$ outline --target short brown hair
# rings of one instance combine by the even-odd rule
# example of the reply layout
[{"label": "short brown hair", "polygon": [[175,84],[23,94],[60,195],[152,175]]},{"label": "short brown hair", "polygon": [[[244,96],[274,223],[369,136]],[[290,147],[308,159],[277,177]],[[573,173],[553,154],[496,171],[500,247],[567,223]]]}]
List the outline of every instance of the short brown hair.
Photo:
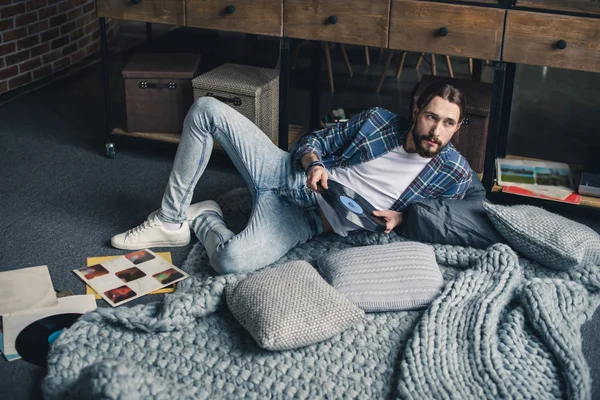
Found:
[{"label": "short brown hair", "polygon": [[466,105],[465,96],[461,90],[449,84],[443,83],[435,83],[428,86],[419,97],[416,103],[419,112],[425,108],[434,98],[438,96],[445,100],[446,100],[459,106],[460,116],[458,123],[462,122],[464,115],[464,110]]}]

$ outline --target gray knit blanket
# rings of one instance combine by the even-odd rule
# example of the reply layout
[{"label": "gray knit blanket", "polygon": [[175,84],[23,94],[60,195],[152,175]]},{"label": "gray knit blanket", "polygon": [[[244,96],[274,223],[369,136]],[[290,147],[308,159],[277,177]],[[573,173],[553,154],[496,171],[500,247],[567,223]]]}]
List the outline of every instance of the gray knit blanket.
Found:
[{"label": "gray knit blanket", "polygon": [[[446,282],[443,292],[426,310],[367,314],[361,323],[323,342],[296,350],[273,352],[261,349],[230,314],[223,297],[224,286],[244,276],[213,276],[203,245],[197,244],[192,250],[182,268],[193,276],[180,284],[177,291],[158,302],[131,307],[101,308],[82,317],[54,343],[48,358],[48,373],[43,383],[43,392],[46,399],[272,399],[319,399],[458,398],[462,399],[535,398],[591,398],[591,384],[588,367],[582,353],[580,327],[593,313],[599,302],[600,275],[596,265],[580,265],[567,272],[556,272],[517,256],[508,246],[498,244],[486,250],[438,245],[433,245]],[[298,246],[271,267],[275,268],[288,260],[303,259],[313,263],[323,254],[348,247],[388,243],[405,239],[395,235],[357,233],[346,238],[325,235]],[[229,198],[226,219],[238,220],[249,200],[240,192]]]}]

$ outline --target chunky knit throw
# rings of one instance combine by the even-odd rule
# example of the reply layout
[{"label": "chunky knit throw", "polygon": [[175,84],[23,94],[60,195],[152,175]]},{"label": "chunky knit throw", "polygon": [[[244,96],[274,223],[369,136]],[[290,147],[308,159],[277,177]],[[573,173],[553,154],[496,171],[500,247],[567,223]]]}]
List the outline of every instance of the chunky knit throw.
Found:
[{"label": "chunky knit throw", "polygon": [[[587,365],[582,353],[580,327],[593,313],[599,301],[600,276],[597,265],[578,265],[561,273],[520,258],[506,245],[496,245],[486,250],[435,245],[435,253],[447,283],[442,293],[426,310],[367,314],[361,323],[323,342],[299,349],[273,352],[261,349],[228,311],[223,295],[225,286],[244,277],[232,275],[213,277],[204,248],[197,244],[182,267],[193,276],[180,284],[177,291],[159,302],[131,307],[101,308],[81,318],[53,344],[48,360],[48,374],[43,383],[43,393],[47,399],[136,399],[141,398],[164,399],[309,399],[460,398],[464,399],[533,398],[591,398],[591,384]],[[328,251],[363,245],[382,244],[403,240],[395,235],[357,233],[344,238],[327,234],[295,248],[271,267],[292,259],[303,259],[313,263]]]}]

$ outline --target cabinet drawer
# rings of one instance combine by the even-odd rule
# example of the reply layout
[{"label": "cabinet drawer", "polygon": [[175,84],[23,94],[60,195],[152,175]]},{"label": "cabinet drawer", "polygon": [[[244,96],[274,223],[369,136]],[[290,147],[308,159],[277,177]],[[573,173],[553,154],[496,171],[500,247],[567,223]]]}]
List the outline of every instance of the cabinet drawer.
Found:
[{"label": "cabinet drawer", "polygon": [[586,13],[596,14],[600,14],[600,2],[597,0],[516,0],[515,5],[517,7],[521,7],[536,8],[542,10],[551,10]]},{"label": "cabinet drawer", "polygon": [[129,0],[97,0],[97,12],[99,17],[106,17],[127,20],[149,22],[176,25],[184,25],[184,0],[135,0],[136,2]]},{"label": "cabinet drawer", "polygon": [[186,22],[188,26],[204,28],[272,36],[282,36],[282,0],[200,0],[187,0],[186,17]]},{"label": "cabinet drawer", "polygon": [[400,0],[392,0],[391,10],[389,47],[394,49],[442,54],[491,60],[499,60],[502,42],[505,11],[500,9],[429,2]]},{"label": "cabinet drawer", "polygon": [[284,36],[289,37],[314,40],[365,45],[379,47],[387,47],[388,33],[389,0],[284,0]]},{"label": "cabinet drawer", "polygon": [[503,61],[579,70],[600,72],[600,20],[596,19],[545,14],[522,11],[509,11],[507,17],[506,32],[503,57]]}]

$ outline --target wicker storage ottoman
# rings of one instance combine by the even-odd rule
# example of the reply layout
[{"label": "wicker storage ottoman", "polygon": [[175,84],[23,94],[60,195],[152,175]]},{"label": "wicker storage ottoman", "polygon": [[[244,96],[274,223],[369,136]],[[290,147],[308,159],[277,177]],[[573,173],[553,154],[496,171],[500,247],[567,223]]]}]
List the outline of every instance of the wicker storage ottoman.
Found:
[{"label": "wicker storage ottoman", "polygon": [[412,106],[427,86],[433,83],[442,82],[450,84],[461,90],[465,96],[466,103],[465,116],[466,120],[457,133],[453,136],[452,142],[460,153],[465,157],[474,171],[479,174],[483,173],[485,158],[491,104],[492,88],[492,84],[468,80],[437,76],[425,75],[414,91],[411,106],[410,114],[412,117]]},{"label": "wicker storage ottoman", "polygon": [[[192,80],[194,99],[205,96],[211,96],[234,108],[253,122],[275,143],[277,143],[279,118],[279,70],[234,64],[224,64]],[[222,148],[219,144],[215,142],[215,148]]]},{"label": "wicker storage ottoman", "polygon": [[184,119],[193,101],[193,95],[191,81],[196,74],[200,63],[200,55],[192,54],[170,54],[141,53],[133,55],[122,72],[125,84],[125,93],[127,120],[127,131],[132,132],[181,134]]}]

